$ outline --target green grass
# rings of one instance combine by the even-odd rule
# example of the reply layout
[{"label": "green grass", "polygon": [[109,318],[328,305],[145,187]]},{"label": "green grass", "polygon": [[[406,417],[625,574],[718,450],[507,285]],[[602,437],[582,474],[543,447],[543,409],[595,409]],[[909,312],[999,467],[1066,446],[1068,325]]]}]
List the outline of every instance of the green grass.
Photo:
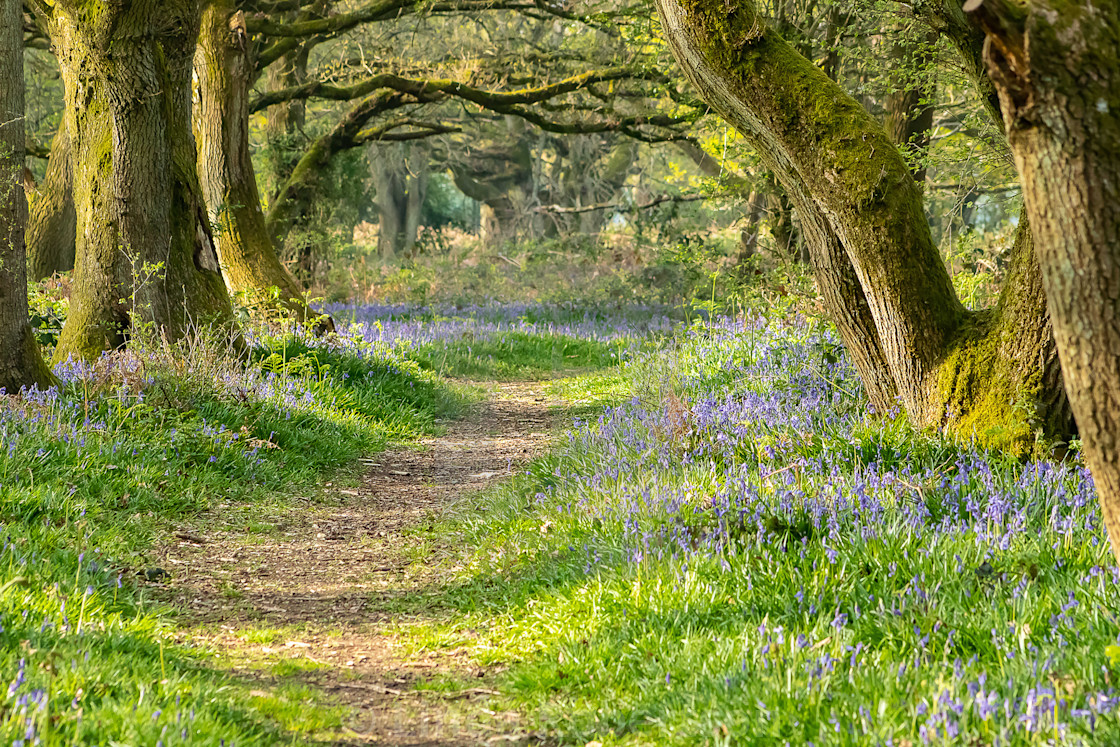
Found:
[{"label": "green grass", "polygon": [[[458,416],[479,390],[449,381],[447,375],[480,379],[537,378],[615,365],[619,346],[548,334],[511,332],[432,345],[387,347],[354,339],[334,348],[290,336],[267,338],[241,363],[202,344],[175,354],[116,355],[50,395],[0,401],[0,689],[0,744],[27,738],[46,745],[101,744],[301,744],[330,739],[347,715],[302,680],[323,666],[295,660],[273,664],[264,677],[277,682],[263,690],[261,676],[242,678],[229,670],[230,662],[201,648],[180,643],[172,613],[142,573],[154,565],[150,549],[170,532],[222,503],[223,519],[262,537],[276,530],[268,516],[296,496],[315,496],[323,479],[345,484],[358,457],[438,431],[441,420]],[[246,641],[268,644],[285,636],[284,630],[250,629]],[[241,592],[232,583],[218,590],[230,606],[238,606]]]},{"label": "green grass", "polygon": [[617,363],[618,345],[600,341],[585,340],[561,335],[546,335],[518,332],[504,332],[477,339],[462,339],[419,345],[411,354],[422,367],[450,377],[484,380],[542,380],[608,366]]},{"label": "green grass", "polygon": [[262,696],[221,672],[222,664],[202,651],[178,644],[164,607],[139,572],[149,565],[148,550],[157,538],[220,501],[263,507],[300,492],[312,492],[323,475],[336,475],[360,456],[435,430],[437,419],[455,416],[475,394],[442,380],[399,355],[329,351],[289,338],[274,340],[246,366],[206,350],[182,357],[118,358],[76,383],[65,385],[57,395],[0,402],[0,689],[0,744],[26,738],[45,745],[142,744],[303,744],[312,735],[338,727],[342,713],[290,688]]}]

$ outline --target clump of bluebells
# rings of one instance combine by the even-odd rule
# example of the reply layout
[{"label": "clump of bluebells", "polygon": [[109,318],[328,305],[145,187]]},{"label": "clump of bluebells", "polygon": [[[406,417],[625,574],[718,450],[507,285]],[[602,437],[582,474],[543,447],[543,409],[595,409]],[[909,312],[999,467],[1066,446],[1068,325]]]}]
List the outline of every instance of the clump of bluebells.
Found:
[{"label": "clump of bluebells", "polygon": [[364,339],[395,344],[405,343],[416,345],[455,341],[466,337],[476,340],[498,337],[511,331],[546,336],[561,336],[590,341],[636,340],[654,333],[667,333],[676,326],[674,310],[661,306],[593,307],[580,304],[505,303],[482,305],[360,305],[334,304],[324,308],[326,312],[356,325]]},{"label": "clump of bluebells", "polygon": [[[1108,657],[1120,631],[1120,575],[1112,559],[1090,475],[1078,459],[1024,463],[931,433],[916,432],[894,413],[873,413],[833,330],[813,320],[759,317],[710,321],[687,330],[669,349],[628,363],[636,397],[574,428],[554,454],[533,466],[515,488],[493,498],[478,526],[482,550],[476,571],[511,577],[552,557],[568,569],[564,584],[549,583],[496,631],[503,640],[552,653],[534,656],[511,678],[511,689],[563,730],[582,737],[634,734],[635,742],[787,744],[1103,744],[1120,740],[1120,668]],[[546,644],[533,639],[554,630]]]}]

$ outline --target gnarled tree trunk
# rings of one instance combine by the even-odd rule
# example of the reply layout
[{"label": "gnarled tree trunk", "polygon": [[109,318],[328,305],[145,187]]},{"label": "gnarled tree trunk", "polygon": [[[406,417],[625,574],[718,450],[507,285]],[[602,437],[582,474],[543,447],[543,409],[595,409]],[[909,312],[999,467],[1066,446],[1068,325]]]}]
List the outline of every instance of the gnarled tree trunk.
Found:
[{"label": "gnarled tree trunk", "polygon": [[17,0],[0,0],[0,352],[0,387],[13,394],[25,386],[50,384],[51,375],[43,360],[29,323],[24,242],[27,208],[23,184],[25,138],[24,125],[24,89],[23,70],[22,3]]},{"label": "gnarled tree trunk", "polygon": [[882,127],[833,81],[768,28],[750,0],[657,0],[672,52],[706,100],[750,141],[786,189],[806,228],[811,260],[823,295],[876,406],[881,395],[894,389],[910,418],[918,424],[949,427],[989,443],[1022,451],[1033,446],[1036,429],[1053,438],[1063,438],[1070,430],[1042,294],[1035,289],[1038,273],[1025,242],[1020,242],[1021,257],[996,308],[976,315],[965,310],[955,294],[926,222],[920,191],[908,167]]},{"label": "gnarled tree trunk", "polygon": [[1026,7],[990,0],[965,5],[988,34],[984,56],[998,92],[1010,142],[1023,186],[1026,208],[1035,231],[1041,268],[1070,401],[1083,439],[1085,458],[1093,475],[1114,552],[1120,560],[1120,2],[1113,0],[1056,3],[1051,0],[1032,0]]},{"label": "gnarled tree trunk", "polygon": [[45,178],[30,203],[30,213],[26,236],[29,277],[34,280],[40,280],[56,273],[70,271],[75,267],[76,216],[72,193],[71,148],[69,133],[64,117],[53,140]]},{"label": "gnarled tree trunk", "polygon": [[198,30],[199,8],[196,0],[157,3],[152,1],[105,6],[96,14],[75,0],[58,0],[54,9],[50,27],[66,89],[66,124],[71,137],[77,231],[76,260],[70,314],[56,350],[56,359],[96,357],[103,349],[119,347],[140,327],[171,341],[181,337],[192,325],[231,320],[232,311],[222,279],[197,177],[195,146],[190,124],[192,63]]},{"label": "gnarled tree trunk", "polygon": [[529,209],[530,199],[533,189],[533,165],[530,144],[517,125],[512,125],[511,140],[505,142],[495,141],[474,149],[463,161],[452,163],[451,168],[454,181],[459,190],[482,204],[480,236],[485,245],[496,248],[528,229],[532,229],[536,214]]},{"label": "gnarled tree trunk", "polygon": [[215,243],[223,278],[230,293],[243,298],[254,308],[285,308],[301,319],[305,318],[307,307],[301,287],[279,260],[262,209],[249,147],[249,110],[248,93],[251,69],[242,13],[234,13],[229,0],[210,0],[204,7],[195,64],[197,106],[194,111],[194,130],[198,145],[198,173],[210,220],[216,230]]}]

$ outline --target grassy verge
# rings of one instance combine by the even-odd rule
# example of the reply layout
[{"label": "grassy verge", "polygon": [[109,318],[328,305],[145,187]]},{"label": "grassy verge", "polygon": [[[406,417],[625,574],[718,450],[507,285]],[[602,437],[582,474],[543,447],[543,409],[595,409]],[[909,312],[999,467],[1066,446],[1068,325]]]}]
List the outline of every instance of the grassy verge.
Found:
[{"label": "grassy verge", "polygon": [[424,369],[455,378],[495,380],[542,380],[612,367],[649,347],[654,336],[668,331],[675,325],[664,307],[637,307],[621,309],[558,305],[507,304],[478,307],[337,306],[330,309],[335,316],[352,322],[363,338],[402,349]]},{"label": "grassy verge", "polygon": [[603,396],[611,406],[588,415],[556,449],[504,488],[473,500],[454,523],[439,529],[476,551],[446,586],[440,603],[453,612],[451,621],[415,630],[414,647],[466,647],[479,663],[509,667],[498,683],[507,707],[522,711],[561,743],[644,744],[1100,744],[1120,742],[1118,707],[1120,576],[1109,552],[1090,478],[1079,462],[1026,464],[908,428],[902,421],[869,414],[860,386],[830,330],[812,322],[759,319],[696,327],[669,348],[629,363],[622,374],[560,384],[570,397],[587,401]]},{"label": "grassy verge", "polygon": [[212,670],[201,653],[176,644],[148,588],[163,572],[148,566],[145,553],[153,540],[219,500],[253,503],[311,488],[323,474],[338,470],[359,456],[432,431],[438,418],[458,414],[470,393],[439,379],[393,350],[354,339],[330,345],[287,337],[260,340],[248,364],[225,358],[206,344],[178,351],[108,356],[93,366],[66,366],[59,389],[0,399],[0,683],[0,743],[25,745],[194,744],[270,745],[305,741],[332,722],[330,708],[308,708],[309,693],[257,693]]}]

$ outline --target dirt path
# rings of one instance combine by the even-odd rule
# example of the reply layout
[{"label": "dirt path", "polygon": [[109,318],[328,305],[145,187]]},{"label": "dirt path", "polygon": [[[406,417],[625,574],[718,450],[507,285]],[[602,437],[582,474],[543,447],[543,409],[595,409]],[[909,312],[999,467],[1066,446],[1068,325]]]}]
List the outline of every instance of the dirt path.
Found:
[{"label": "dirt path", "polygon": [[[486,706],[493,691],[485,686],[489,672],[474,667],[463,652],[442,649],[406,657],[399,638],[401,627],[431,619],[439,611],[426,609],[423,595],[437,593],[441,573],[462,549],[436,543],[421,530],[458,498],[504,479],[547,446],[555,424],[542,383],[503,383],[465,419],[448,424],[444,435],[423,440],[421,449],[390,450],[368,461],[368,469],[357,489],[324,488],[328,504],[312,503],[262,517],[261,511],[223,504],[163,547],[161,562],[172,574],[172,600],[182,611],[183,637],[218,648],[263,697],[279,684],[306,683],[328,694],[331,702],[349,709],[337,744],[438,745],[515,744],[530,741],[514,714],[495,713]],[[441,695],[415,688],[438,673],[481,684]]]}]

